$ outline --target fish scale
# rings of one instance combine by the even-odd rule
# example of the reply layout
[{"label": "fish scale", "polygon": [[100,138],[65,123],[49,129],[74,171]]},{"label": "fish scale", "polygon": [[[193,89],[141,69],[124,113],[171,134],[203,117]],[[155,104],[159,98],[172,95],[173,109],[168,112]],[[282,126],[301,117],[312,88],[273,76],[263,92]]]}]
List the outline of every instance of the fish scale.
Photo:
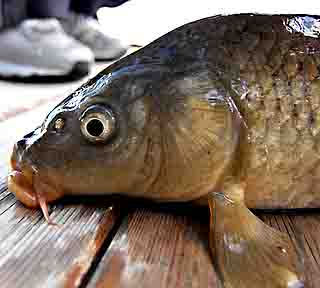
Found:
[{"label": "fish scale", "polygon": [[[241,101],[237,100],[239,109],[242,113],[248,127],[248,134],[247,149],[251,151],[246,154],[243,174],[245,174],[249,183],[246,195],[250,206],[263,208],[280,207],[296,207],[312,205],[310,202],[302,203],[306,197],[302,194],[308,194],[311,185],[298,185],[302,177],[311,178],[310,183],[314,184],[320,181],[309,175],[319,168],[319,108],[320,94],[318,65],[320,58],[320,50],[309,55],[305,49],[305,38],[300,35],[296,36],[280,30],[275,36],[276,40],[266,49],[261,45],[257,44],[254,51],[254,55],[264,54],[264,57],[255,56],[249,58],[249,63],[239,71],[241,81],[246,82],[248,93]],[[256,197],[257,190],[263,187],[260,197]],[[301,201],[297,198],[286,196],[290,195],[301,195]],[[260,186],[252,182],[259,178]],[[315,203],[319,201],[320,197],[316,196],[313,200]],[[261,69],[267,63],[269,69]],[[293,41],[286,41],[291,37]],[[273,61],[267,61],[271,57]],[[279,45],[279,41],[284,42]],[[282,192],[287,189],[287,193]]]}]

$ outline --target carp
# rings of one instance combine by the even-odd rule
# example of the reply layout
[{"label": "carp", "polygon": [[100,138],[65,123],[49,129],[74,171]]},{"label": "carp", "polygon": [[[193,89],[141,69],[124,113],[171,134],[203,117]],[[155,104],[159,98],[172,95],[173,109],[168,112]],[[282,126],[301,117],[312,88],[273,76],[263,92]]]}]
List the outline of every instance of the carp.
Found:
[{"label": "carp", "polygon": [[9,189],[28,207],[41,207],[49,222],[47,204],[66,195],[105,195],[116,194],[150,199],[157,202],[190,202],[210,208],[210,247],[214,265],[224,287],[303,287],[302,258],[301,253],[286,236],[262,222],[249,209],[288,209],[320,207],[320,40],[320,20],[317,16],[303,15],[264,15],[243,14],[206,18],[180,27],[108,67],[65,99],[50,112],[42,124],[15,144],[11,158],[11,170],[8,182]]}]

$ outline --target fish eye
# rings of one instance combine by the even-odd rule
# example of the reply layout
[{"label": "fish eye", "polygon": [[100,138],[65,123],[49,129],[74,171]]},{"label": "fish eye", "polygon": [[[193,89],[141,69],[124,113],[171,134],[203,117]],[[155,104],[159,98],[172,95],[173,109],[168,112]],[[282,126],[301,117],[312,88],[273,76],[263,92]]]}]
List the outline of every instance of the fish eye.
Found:
[{"label": "fish eye", "polygon": [[95,105],[90,107],[85,111],[80,119],[80,126],[81,132],[84,137],[91,142],[105,142],[110,139],[113,135],[115,131],[116,122],[112,110],[105,107],[99,105]]}]

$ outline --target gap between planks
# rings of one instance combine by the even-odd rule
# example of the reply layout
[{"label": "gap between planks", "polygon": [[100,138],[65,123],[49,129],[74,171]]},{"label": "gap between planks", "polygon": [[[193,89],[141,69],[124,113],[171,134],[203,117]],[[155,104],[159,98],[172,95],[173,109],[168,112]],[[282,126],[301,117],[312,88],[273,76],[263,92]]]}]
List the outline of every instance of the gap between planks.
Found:
[{"label": "gap between planks", "polygon": [[[208,221],[197,219],[191,213],[187,216],[175,215],[143,209],[130,213],[125,219],[106,253],[97,268],[96,272],[89,283],[89,288],[99,287],[128,288],[138,287],[143,288],[152,287],[156,288],[191,287],[205,287],[218,288],[216,275],[212,263],[208,246]],[[313,287],[317,288],[320,278],[319,256],[320,248],[320,215],[316,214],[298,215],[277,215],[269,214],[260,216],[264,221],[273,227],[289,235],[294,243],[297,237],[301,237],[305,256],[306,288]]]},{"label": "gap between planks", "polygon": [[29,287],[35,288],[40,287],[78,287],[86,276],[92,264],[101,250],[110,233],[116,228],[121,217],[117,209],[113,209],[101,207],[89,207],[85,205],[59,205],[54,207],[51,214],[52,220],[60,226],[50,226],[44,221],[41,211],[24,208],[15,198],[12,194],[7,193],[7,190],[1,189],[0,199],[0,280],[2,288]]}]

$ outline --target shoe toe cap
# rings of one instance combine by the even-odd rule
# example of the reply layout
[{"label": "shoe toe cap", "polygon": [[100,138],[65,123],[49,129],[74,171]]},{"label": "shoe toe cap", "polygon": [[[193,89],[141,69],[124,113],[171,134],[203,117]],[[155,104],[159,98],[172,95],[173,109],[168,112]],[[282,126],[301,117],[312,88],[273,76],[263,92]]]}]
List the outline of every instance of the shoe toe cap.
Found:
[{"label": "shoe toe cap", "polygon": [[64,53],[64,57],[67,59],[65,60],[71,64],[72,64],[80,62],[87,63],[93,63],[94,61],[94,55],[91,49],[80,43],[76,44],[78,45],[74,45],[68,49],[64,51],[61,52]]}]

